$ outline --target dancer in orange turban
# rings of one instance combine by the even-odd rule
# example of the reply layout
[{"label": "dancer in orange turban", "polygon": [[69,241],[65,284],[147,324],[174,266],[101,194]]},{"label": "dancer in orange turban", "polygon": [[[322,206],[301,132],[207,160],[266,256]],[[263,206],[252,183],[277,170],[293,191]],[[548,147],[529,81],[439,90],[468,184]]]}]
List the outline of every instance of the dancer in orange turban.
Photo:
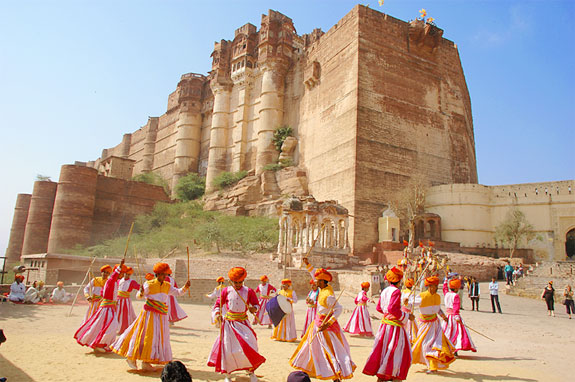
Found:
[{"label": "dancer in orange turban", "polygon": [[449,292],[445,294],[445,301],[446,311],[448,319],[442,326],[445,334],[453,344],[456,350],[455,355],[457,355],[457,351],[469,351],[476,352],[476,348],[472,340],[468,329],[466,328],[460,315],[460,311],[461,303],[460,298],[457,292],[461,287],[461,280],[457,278],[449,281]]},{"label": "dancer in orange turban", "polygon": [[270,329],[272,326],[272,322],[266,309],[266,307],[269,301],[277,291],[275,287],[270,284],[268,277],[265,275],[260,277],[261,282],[258,286],[255,292],[259,300],[259,307],[255,317],[252,323],[254,325],[258,324],[263,325],[267,325]]},{"label": "dancer in orange turban", "polygon": [[368,337],[373,337],[370,314],[367,308],[367,304],[371,299],[366,295],[370,287],[370,282],[363,282],[361,285],[361,290],[356,297],[354,301],[356,306],[349,320],[344,329],[345,332],[356,335]]}]

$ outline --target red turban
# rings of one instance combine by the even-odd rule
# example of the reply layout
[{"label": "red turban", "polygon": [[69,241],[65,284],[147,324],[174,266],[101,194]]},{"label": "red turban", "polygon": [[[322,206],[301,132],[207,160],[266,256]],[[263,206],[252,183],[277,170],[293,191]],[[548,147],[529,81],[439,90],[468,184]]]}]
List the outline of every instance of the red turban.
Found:
[{"label": "red turban", "polygon": [[216,281],[216,282],[220,283],[225,282],[225,281],[224,277],[221,276],[217,278]]},{"label": "red turban", "polygon": [[16,275],[15,277],[15,281],[17,279],[21,280],[21,282],[26,278],[22,275]]},{"label": "red turban", "polygon": [[311,279],[313,280],[310,280],[309,284],[310,282],[310,285],[314,285],[315,284],[315,280]]},{"label": "red turban", "polygon": [[384,278],[392,283],[396,283],[400,281],[402,279],[403,275],[403,271],[396,267],[394,267],[387,271],[387,272]]},{"label": "red turban", "polygon": [[368,282],[363,282],[362,284],[361,282],[361,287],[362,289],[367,288],[371,287],[370,286],[370,283]]},{"label": "red turban", "polygon": [[407,247],[409,244],[406,240],[403,240],[403,245]]},{"label": "red turban", "polygon": [[411,288],[414,284],[414,280],[413,278],[409,278],[405,280],[405,284],[406,288]]},{"label": "red turban", "polygon": [[436,285],[436,286],[439,285],[439,279],[437,276],[433,276],[431,277],[427,277],[425,280],[425,286]]},{"label": "red turban", "polygon": [[268,275],[264,275],[260,277],[260,281],[265,282],[269,280],[267,276]]},{"label": "red turban", "polygon": [[244,281],[247,276],[247,272],[244,268],[240,267],[234,267],[228,272],[228,276],[231,281],[236,282],[240,282]]},{"label": "red turban", "polygon": [[148,273],[145,275],[145,279],[148,280],[152,280],[154,279],[154,275],[150,273]]},{"label": "red turban", "polygon": [[332,280],[332,275],[326,269],[320,268],[316,270],[314,276],[317,280],[324,280],[328,282],[331,282]]},{"label": "red turban", "polygon": [[112,271],[112,267],[109,265],[105,265],[100,268],[100,272],[106,272],[111,273]]},{"label": "red turban", "polygon": [[291,285],[292,283],[293,282],[289,279],[283,279],[281,282],[282,285]]},{"label": "red turban", "polygon": [[160,274],[162,273],[167,274],[171,274],[171,270],[169,266],[169,265],[170,264],[158,262],[160,263],[156,263],[153,268],[153,272],[156,274]]},{"label": "red turban", "polygon": [[449,281],[449,288],[452,289],[460,289],[461,287],[461,281],[457,278]]}]

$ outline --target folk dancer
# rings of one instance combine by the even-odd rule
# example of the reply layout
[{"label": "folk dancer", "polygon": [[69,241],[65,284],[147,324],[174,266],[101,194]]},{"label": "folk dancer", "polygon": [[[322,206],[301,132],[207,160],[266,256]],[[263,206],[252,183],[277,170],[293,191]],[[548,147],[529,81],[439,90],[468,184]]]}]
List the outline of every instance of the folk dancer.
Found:
[{"label": "folk dancer", "polygon": [[[207,297],[211,299],[217,299],[220,295],[220,293],[221,289],[225,287],[225,281],[224,277],[221,276],[216,279],[216,281],[218,284],[210,294],[206,294],[206,298]],[[216,325],[217,324],[213,316],[211,320],[212,325]]]},{"label": "folk dancer", "polygon": [[254,315],[257,311],[259,302],[254,291],[243,284],[248,272],[243,267],[234,267],[227,274],[233,286],[224,287],[213,308],[212,314],[221,322],[219,334],[214,344],[208,359],[208,366],[215,367],[215,371],[225,375],[224,382],[231,382],[231,373],[236,371],[245,370],[249,373],[250,382],[258,382],[254,371],[267,360],[258,353],[257,335],[250,325],[247,313],[248,309]]},{"label": "folk dancer", "polygon": [[[414,278],[407,278],[404,283],[405,287],[401,292],[401,299],[402,303],[401,310],[408,315],[413,313],[414,306],[419,306],[420,301],[419,297],[414,296],[412,292],[412,288],[414,287]],[[409,339],[412,344],[417,335],[418,329],[417,324],[415,320],[408,320],[405,325],[405,329]]]},{"label": "folk dancer", "polygon": [[272,323],[268,313],[266,310],[266,306],[273,294],[277,292],[276,288],[269,284],[269,278],[265,275],[260,277],[261,284],[257,288],[255,292],[259,300],[259,308],[257,313],[251,325],[255,325],[259,322],[260,325],[268,325],[268,328],[271,328]]},{"label": "folk dancer", "polygon": [[117,308],[116,302],[118,288],[118,284],[117,280],[122,277],[127,268],[124,264],[123,258],[120,264],[116,265],[110,276],[106,280],[106,282],[102,290],[102,300],[97,310],[88,320],[84,322],[76,332],[74,337],[80,345],[87,346],[97,351],[106,352],[111,351],[110,346],[116,339],[116,334],[118,329]]},{"label": "folk dancer", "polygon": [[[187,318],[187,315],[183,309],[179,304],[177,300],[176,295],[170,295],[169,298],[168,308],[169,310],[169,319],[170,325],[174,325],[176,321],[177,322],[186,318]],[[172,271],[170,269],[165,281],[171,284],[177,289],[178,287],[176,280],[171,276]]]},{"label": "folk dancer", "polygon": [[102,299],[102,290],[109,276],[112,271],[112,267],[109,265],[105,265],[100,268],[101,276],[95,277],[85,286],[84,290],[84,294],[87,300],[90,304],[84,319],[84,323],[93,315],[95,314],[99,307]]},{"label": "folk dancer", "polygon": [[10,289],[10,294],[8,295],[8,299],[13,302],[23,302],[25,298],[26,287],[23,283],[25,279],[23,275],[15,275],[15,281],[11,284]]},{"label": "folk dancer", "polygon": [[167,263],[158,263],[153,266],[154,277],[150,274],[145,275],[147,280],[140,288],[140,293],[146,300],[143,308],[137,318],[122,334],[111,347],[112,351],[124,357],[131,368],[137,369],[137,360],[142,360],[142,370],[156,370],[152,364],[166,364],[173,360],[170,342],[170,334],[168,316],[168,310],[169,296],[179,296],[184,294],[190,286],[189,279],[182,288],[176,288],[166,281],[167,275],[171,273],[171,269]]},{"label": "folk dancer", "polygon": [[51,298],[52,303],[63,304],[65,304],[70,301],[72,297],[71,294],[66,292],[64,288],[63,289],[64,284],[61,280],[57,282],[57,287],[52,291]]},{"label": "folk dancer", "polygon": [[356,306],[347,324],[344,329],[345,332],[356,335],[371,337],[373,337],[372,327],[369,312],[367,308],[367,304],[371,299],[366,295],[370,287],[370,282],[363,282],[361,285],[361,290],[356,297],[354,303],[355,301]]},{"label": "folk dancer", "polygon": [[308,294],[306,300],[307,308],[303,331],[302,332],[301,336],[302,338],[305,334],[309,325],[315,320],[317,309],[317,302],[319,291],[316,280],[310,280],[311,290]]},{"label": "folk dancer", "polygon": [[437,316],[440,315],[445,321],[447,318],[441,309],[441,299],[437,292],[439,281],[438,276],[433,276],[425,278],[425,285],[429,289],[420,294],[421,300],[420,309],[420,318],[418,334],[413,344],[412,351],[412,362],[424,364],[428,367],[427,373],[435,373],[441,369],[446,369],[455,359],[454,353],[455,348],[451,342],[444,334],[440,323]]},{"label": "folk dancer", "polygon": [[406,379],[412,358],[410,341],[405,329],[405,320],[414,321],[414,315],[402,310],[402,293],[399,289],[399,284],[403,276],[403,271],[396,266],[386,272],[385,278],[391,284],[382,291],[380,298],[376,306],[376,310],[384,315],[375,339],[374,345],[363,371],[364,374],[378,377],[378,382],[385,381],[398,381]]},{"label": "folk dancer", "polygon": [[320,289],[318,297],[318,304],[316,318],[309,326],[290,360],[290,366],[305,372],[312,378],[337,381],[344,379],[351,379],[356,366],[351,359],[350,348],[337,319],[341,315],[343,308],[337,301],[332,288],[329,284],[333,276],[326,270],[321,268],[314,271],[314,276]]},{"label": "folk dancer", "polygon": [[[292,308],[292,312],[284,315],[278,326],[275,326],[273,332],[271,339],[284,342],[295,342],[297,339],[297,334],[295,320],[295,315]],[[291,288],[292,284],[291,279],[283,279],[281,282],[281,289],[277,294],[285,296],[291,305],[298,302],[296,292]]]},{"label": "folk dancer", "polygon": [[460,298],[458,291],[461,287],[461,279],[452,279],[449,283],[450,292],[445,295],[445,304],[448,320],[442,324],[445,335],[455,347],[455,353],[456,357],[459,350],[476,352],[476,348],[471,338],[469,331],[465,326],[460,315]]},{"label": "folk dancer", "polygon": [[118,321],[119,323],[118,334],[122,334],[127,328],[137,318],[132,305],[132,301],[130,297],[131,291],[140,289],[140,284],[130,278],[133,273],[133,269],[127,266],[127,270],[123,278],[118,282]]}]

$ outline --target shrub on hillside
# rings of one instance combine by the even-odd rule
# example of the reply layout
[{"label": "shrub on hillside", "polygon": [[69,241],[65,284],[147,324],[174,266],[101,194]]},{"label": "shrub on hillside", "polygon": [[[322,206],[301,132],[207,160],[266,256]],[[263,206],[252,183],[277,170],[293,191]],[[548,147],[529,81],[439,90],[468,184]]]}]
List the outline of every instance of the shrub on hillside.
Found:
[{"label": "shrub on hillside", "polygon": [[166,192],[169,196],[170,192],[169,186],[166,180],[156,173],[152,172],[146,173],[141,173],[132,177],[132,180],[149,184],[163,187]]},{"label": "shrub on hillside", "polygon": [[216,188],[220,190],[234,185],[249,174],[246,170],[233,173],[229,172],[223,172],[217,175],[213,180],[213,184]]},{"label": "shrub on hillside", "polygon": [[195,173],[191,173],[179,179],[178,183],[175,190],[177,199],[183,201],[187,201],[194,200],[200,198],[204,194],[205,190],[206,183],[204,178]]}]

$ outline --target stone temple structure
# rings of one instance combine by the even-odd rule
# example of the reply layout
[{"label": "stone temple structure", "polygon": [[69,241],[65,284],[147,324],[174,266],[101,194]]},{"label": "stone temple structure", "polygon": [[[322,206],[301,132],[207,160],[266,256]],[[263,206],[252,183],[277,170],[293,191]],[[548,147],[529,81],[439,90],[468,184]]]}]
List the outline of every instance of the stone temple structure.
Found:
[{"label": "stone temple structure", "polygon": [[[456,44],[442,37],[443,31],[433,24],[420,20],[405,22],[358,4],[326,33],[317,29],[308,34],[298,34],[290,17],[271,10],[262,16],[260,25],[245,24],[215,44],[211,55],[212,69],[207,75],[190,73],[183,75],[174,92],[168,96],[166,114],[151,118],[139,129],[123,136],[121,143],[114,147],[103,150],[101,157],[87,164],[103,173],[112,171],[110,157],[128,159],[132,173],[156,172],[170,182],[173,189],[181,177],[193,171],[206,176],[208,193],[214,192],[213,179],[221,172],[248,171],[256,185],[274,181],[265,167],[277,162],[279,154],[272,142],[274,130],[282,126],[292,127],[295,140],[291,142],[290,155],[299,178],[305,181],[301,189],[318,200],[336,200],[351,214],[348,233],[352,254],[370,253],[378,238],[377,223],[391,195],[414,176],[423,176],[433,184],[477,183],[474,134],[470,99]],[[267,185],[262,199],[279,198],[286,192],[281,186],[277,192],[268,192],[274,185]],[[257,210],[238,208],[234,212],[250,214]],[[218,210],[220,204],[213,202],[207,205]]]}]

